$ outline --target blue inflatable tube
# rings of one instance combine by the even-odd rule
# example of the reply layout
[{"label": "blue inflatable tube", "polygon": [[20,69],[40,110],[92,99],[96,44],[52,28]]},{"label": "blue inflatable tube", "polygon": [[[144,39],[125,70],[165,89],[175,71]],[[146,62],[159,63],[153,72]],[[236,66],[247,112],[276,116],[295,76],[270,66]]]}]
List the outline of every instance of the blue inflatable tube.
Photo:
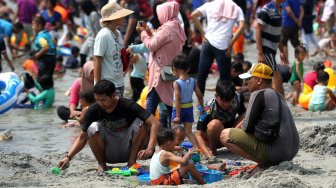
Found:
[{"label": "blue inflatable tube", "polygon": [[3,114],[9,110],[16,105],[18,98],[18,97],[21,93],[24,87],[24,83],[19,79],[18,75],[12,72],[9,72],[5,73],[0,73],[0,81],[2,84],[6,84],[4,88],[1,88],[0,101],[0,114]]}]

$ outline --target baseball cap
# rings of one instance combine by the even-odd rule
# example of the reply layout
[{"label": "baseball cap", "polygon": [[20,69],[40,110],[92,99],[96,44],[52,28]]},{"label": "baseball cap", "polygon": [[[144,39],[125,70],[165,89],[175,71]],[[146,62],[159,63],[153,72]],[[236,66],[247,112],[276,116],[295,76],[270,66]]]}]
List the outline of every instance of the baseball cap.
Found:
[{"label": "baseball cap", "polygon": [[272,69],[269,66],[262,63],[257,63],[259,64],[254,64],[248,72],[244,73],[239,75],[239,78],[244,79],[250,78],[250,77],[254,76],[259,78],[268,79],[272,79],[273,73]]}]

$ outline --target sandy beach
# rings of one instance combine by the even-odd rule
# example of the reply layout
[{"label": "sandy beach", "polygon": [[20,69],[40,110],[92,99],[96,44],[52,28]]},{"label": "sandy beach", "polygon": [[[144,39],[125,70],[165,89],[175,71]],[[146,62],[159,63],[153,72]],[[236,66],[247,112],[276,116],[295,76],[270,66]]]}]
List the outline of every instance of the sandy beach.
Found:
[{"label": "sandy beach", "polygon": [[[97,163],[88,145],[70,161],[70,167],[62,172],[61,176],[56,176],[49,171],[60,159],[64,157],[81,130],[75,127],[63,128],[62,120],[57,117],[56,108],[61,105],[68,105],[68,97],[63,94],[71,85],[74,79],[78,77],[78,71],[67,70],[65,77],[55,80],[56,100],[53,108],[45,110],[19,109],[13,109],[0,116],[0,130],[11,129],[13,133],[13,139],[0,142],[0,187],[123,187],[146,186],[139,183],[136,176],[126,177],[114,175],[113,176],[97,173]],[[192,184],[182,185],[178,187],[240,187],[247,188],[252,187],[271,188],[290,187],[301,188],[312,187],[316,188],[323,187],[336,187],[336,110],[328,112],[309,112],[298,106],[294,107],[290,106],[300,137],[300,149],[296,157],[291,161],[286,161],[265,170],[261,170],[248,179],[248,174],[243,173],[233,177],[226,175],[222,181],[202,186]],[[224,162],[230,160],[235,160],[249,163],[252,162],[230,153],[227,149],[223,148],[218,153],[218,158]],[[247,44],[245,48],[245,59],[255,63],[257,59],[255,44]],[[207,88],[214,88],[218,76],[210,75],[207,84]],[[24,59],[15,60],[16,73],[23,73],[21,65]],[[318,58],[305,61],[305,71],[311,70],[313,64]],[[129,78],[125,77],[126,90],[124,96],[130,96],[130,89]],[[148,169],[150,160],[141,160],[137,162]],[[214,96],[214,91],[206,91],[204,99],[208,99]],[[289,59],[292,63],[294,51],[289,44]],[[293,91],[292,85],[284,84],[286,92]],[[123,167],[127,164],[113,164],[108,167]],[[9,70],[7,64],[3,62],[4,70]],[[237,168],[228,165],[228,169]],[[335,58],[332,63],[336,65]]]},{"label": "sandy beach", "polygon": [[[96,172],[97,164],[88,145],[70,162],[70,167],[64,171],[60,177],[54,175],[49,171],[67,152],[80,130],[79,128],[62,128],[62,121],[57,117],[56,107],[60,105],[66,105],[68,100],[64,93],[78,73],[77,71],[67,71],[66,75],[55,82],[57,97],[54,108],[40,111],[25,109],[13,109],[0,117],[0,129],[11,128],[14,135],[13,139],[0,142],[0,187],[131,187],[140,185],[135,176],[127,177],[103,175]],[[232,177],[226,175],[222,181],[206,185],[202,187],[336,187],[336,119],[335,121],[336,111],[324,112],[309,112],[299,107],[290,107],[300,134],[300,151],[292,161],[287,161],[280,164],[258,172],[251,177],[247,179],[246,173]],[[224,148],[219,151],[219,158],[223,161],[234,160],[246,162],[251,162],[233,155]],[[210,75],[207,87],[211,88],[215,86],[216,76]],[[149,168],[149,160],[137,161],[145,167]],[[213,97],[214,92],[206,91],[205,99]],[[291,91],[292,87],[288,84],[284,84],[286,91]],[[123,167],[127,164],[114,164],[109,167]],[[309,60],[305,67],[309,68],[314,60]],[[130,83],[125,77],[126,87]],[[188,184],[180,187],[197,186]],[[19,61],[16,65],[20,72]],[[128,89],[125,96],[129,95],[130,90]],[[228,166],[229,170],[235,168]]]}]

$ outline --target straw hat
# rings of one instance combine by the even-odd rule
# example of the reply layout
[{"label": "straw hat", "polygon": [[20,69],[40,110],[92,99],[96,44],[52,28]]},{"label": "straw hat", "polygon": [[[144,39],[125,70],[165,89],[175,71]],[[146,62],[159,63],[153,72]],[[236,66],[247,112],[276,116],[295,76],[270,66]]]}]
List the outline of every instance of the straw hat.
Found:
[{"label": "straw hat", "polygon": [[110,21],[125,17],[133,13],[134,11],[129,10],[121,7],[118,3],[112,2],[107,4],[101,9],[101,13],[102,17],[100,20],[100,23],[102,23],[106,21]]}]

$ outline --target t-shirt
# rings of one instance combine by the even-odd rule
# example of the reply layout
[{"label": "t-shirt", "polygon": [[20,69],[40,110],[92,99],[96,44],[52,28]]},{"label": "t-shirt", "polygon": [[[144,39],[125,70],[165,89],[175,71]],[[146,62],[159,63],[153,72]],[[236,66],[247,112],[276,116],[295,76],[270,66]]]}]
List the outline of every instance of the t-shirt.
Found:
[{"label": "t-shirt", "polygon": [[38,8],[34,0],[17,0],[18,7],[19,11],[18,14],[19,22],[23,23],[32,24],[32,18],[37,14],[38,10]]},{"label": "t-shirt", "polygon": [[114,35],[112,31],[106,27],[103,27],[98,33],[95,39],[94,46],[94,56],[98,56],[102,57],[101,66],[101,79],[106,79],[114,83],[116,88],[124,86],[123,71],[123,65],[121,59],[121,50],[124,46],[124,42],[121,34],[118,30],[118,37],[114,39]]},{"label": "t-shirt", "polygon": [[113,131],[123,131],[131,126],[131,125],[136,118],[140,119],[144,122],[149,118],[151,114],[146,110],[132,100],[123,98],[119,98],[118,103],[113,112],[109,113],[103,110],[98,103],[91,106],[87,111],[85,116],[85,120],[82,129],[82,131],[86,132],[90,125],[94,122],[99,122],[101,125],[106,127]]},{"label": "t-shirt", "polygon": [[44,10],[40,15],[43,17],[46,22],[46,23],[50,23],[52,25],[56,24],[58,22],[62,21],[62,19],[61,14],[55,11],[54,10],[54,14],[51,16],[48,15],[48,10]]},{"label": "t-shirt", "polygon": [[335,0],[327,0],[325,3],[324,10],[323,8],[323,13],[321,19],[322,22],[324,22],[328,21],[331,15],[333,14],[335,17],[336,8],[336,4]]},{"label": "t-shirt", "polygon": [[258,14],[258,20],[257,18],[258,23],[259,23],[264,26],[264,28],[261,32],[262,44],[263,49],[268,49],[276,53],[277,50],[279,45],[281,31],[282,21],[281,12],[277,8],[273,1],[270,2],[264,6]]},{"label": "t-shirt", "polygon": [[133,71],[132,71],[130,76],[134,78],[139,78],[144,79],[145,77],[146,72],[147,68],[147,63],[144,57],[142,56],[144,55],[138,54],[134,54],[136,55],[140,58],[139,59],[136,63],[133,63]]},{"label": "t-shirt", "polygon": [[327,94],[326,92],[327,86],[321,85],[315,85],[313,89],[313,91],[311,99],[309,103],[309,105],[313,104],[314,105],[325,104],[327,98]]},{"label": "t-shirt", "polygon": [[209,42],[212,45],[218,49],[223,50],[225,50],[230,42],[232,38],[233,33],[233,29],[232,29],[235,23],[235,22],[244,21],[244,16],[243,12],[240,7],[238,13],[238,18],[235,20],[231,19],[227,19],[226,22],[222,21],[218,21],[212,17],[213,13],[216,4],[213,2],[209,2],[196,9],[202,13],[202,15],[207,17],[207,21],[208,25],[206,29],[206,32],[205,37]]},{"label": "t-shirt", "polygon": [[289,6],[294,14],[296,18],[299,18],[300,12],[301,0],[286,0],[282,5],[282,6],[284,10],[282,16],[283,16],[282,25],[284,27],[297,27],[296,23],[290,18],[286,10],[285,11],[285,7]]},{"label": "t-shirt", "polygon": [[13,25],[9,22],[3,19],[0,19],[0,38],[8,37],[10,38],[12,34]]},{"label": "t-shirt", "polygon": [[267,147],[268,159],[273,163],[277,163],[283,161],[291,160],[297,153],[299,148],[299,136],[290,110],[284,98],[277,94],[274,90],[270,88],[255,91],[251,94],[244,121],[242,128],[245,132],[253,134],[255,125],[262,119],[271,122],[279,122],[279,102],[278,97],[280,97],[280,102],[282,106],[282,113],[280,116],[281,119],[279,135],[272,143],[267,143]]},{"label": "t-shirt", "polygon": [[317,83],[317,72],[315,71],[311,71],[313,72],[308,72],[304,77],[304,83],[305,83],[311,87],[312,90]]},{"label": "t-shirt", "polygon": [[237,113],[239,115],[243,114],[246,110],[244,103],[243,96],[237,92],[236,91],[236,95],[232,101],[231,107],[227,110],[224,110],[219,107],[217,103],[215,98],[211,99],[207,101],[204,107],[204,110],[206,114],[202,119],[201,115],[200,118],[197,124],[197,130],[204,131],[204,133],[207,129],[207,126],[210,121],[214,119],[216,119],[220,120],[225,127],[225,128],[229,128],[234,126],[235,121]]}]

